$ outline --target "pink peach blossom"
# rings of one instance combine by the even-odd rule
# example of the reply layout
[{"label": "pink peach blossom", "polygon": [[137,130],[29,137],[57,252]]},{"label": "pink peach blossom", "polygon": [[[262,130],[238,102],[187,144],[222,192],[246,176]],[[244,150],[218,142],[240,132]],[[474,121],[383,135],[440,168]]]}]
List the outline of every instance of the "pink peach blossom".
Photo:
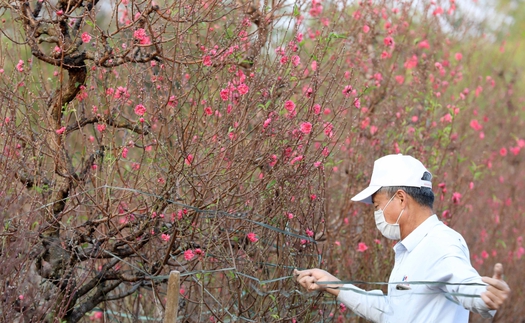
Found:
[{"label": "pink peach blossom", "polygon": [[188,261],[192,260],[195,256],[194,252],[190,249],[189,249],[184,252],[184,258]]},{"label": "pink peach blossom", "polygon": [[309,134],[311,132],[312,128],[312,124],[309,122],[303,122],[300,127],[301,132],[303,132],[305,134]]},{"label": "pink peach blossom", "polygon": [[360,252],[365,252],[368,248],[368,247],[364,242],[360,242],[358,245],[357,251]]}]

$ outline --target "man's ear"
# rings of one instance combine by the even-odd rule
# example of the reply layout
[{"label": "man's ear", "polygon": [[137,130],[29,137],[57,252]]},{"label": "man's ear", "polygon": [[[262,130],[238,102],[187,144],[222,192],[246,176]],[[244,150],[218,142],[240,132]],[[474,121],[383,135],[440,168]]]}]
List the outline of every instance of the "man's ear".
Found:
[{"label": "man's ear", "polygon": [[395,195],[399,200],[401,204],[402,208],[405,208],[405,206],[407,202],[408,195],[405,191],[401,190],[398,190],[395,194]]}]

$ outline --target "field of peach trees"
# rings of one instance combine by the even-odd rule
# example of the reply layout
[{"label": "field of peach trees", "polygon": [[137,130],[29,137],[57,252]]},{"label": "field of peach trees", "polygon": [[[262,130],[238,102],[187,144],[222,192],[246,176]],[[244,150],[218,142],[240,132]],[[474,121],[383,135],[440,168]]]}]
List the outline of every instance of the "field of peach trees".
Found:
[{"label": "field of peach trees", "polygon": [[[441,220],[463,234],[470,248],[472,265],[483,275],[491,276],[494,264],[501,261],[512,295],[493,322],[522,322],[524,318],[525,218],[525,88],[523,68],[516,57],[519,48],[472,20],[466,8],[455,1],[245,0],[116,0],[0,0],[0,278],[0,322],[161,322],[164,316],[168,273],[173,269],[181,272],[179,315],[180,322],[362,322],[331,296],[305,293],[291,276],[294,268],[322,267],[343,279],[370,282],[387,281],[393,264],[392,242],[382,237],[374,224],[372,207],[351,202],[349,198],[368,185],[374,160],[386,154],[403,153],[419,158],[434,175],[435,211]],[[481,316],[471,315],[471,322],[481,322]],[[363,284],[366,289],[383,287]]]}]

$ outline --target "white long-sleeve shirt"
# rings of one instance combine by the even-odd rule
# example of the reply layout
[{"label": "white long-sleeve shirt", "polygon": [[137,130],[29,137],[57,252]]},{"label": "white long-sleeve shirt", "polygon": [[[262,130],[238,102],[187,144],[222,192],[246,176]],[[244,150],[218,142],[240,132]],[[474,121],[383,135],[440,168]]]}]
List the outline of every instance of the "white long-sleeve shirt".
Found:
[{"label": "white long-sleeve shirt", "polygon": [[437,216],[433,215],[420,225],[404,239],[394,246],[395,256],[395,264],[388,282],[401,282],[410,289],[398,289],[396,284],[390,284],[388,288],[388,295],[384,295],[380,290],[375,290],[366,292],[352,285],[343,286],[354,290],[340,290],[338,299],[357,314],[375,322],[388,323],[406,322],[447,323],[467,323],[469,316],[469,310],[480,314],[485,317],[492,317],[495,311],[490,311],[482,299],[478,297],[465,297],[454,294],[479,295],[486,290],[486,286],[420,284],[411,286],[409,282],[426,281],[453,283],[483,283],[479,274],[472,266],[469,259],[469,251],[465,241],[461,235],[438,220]]}]

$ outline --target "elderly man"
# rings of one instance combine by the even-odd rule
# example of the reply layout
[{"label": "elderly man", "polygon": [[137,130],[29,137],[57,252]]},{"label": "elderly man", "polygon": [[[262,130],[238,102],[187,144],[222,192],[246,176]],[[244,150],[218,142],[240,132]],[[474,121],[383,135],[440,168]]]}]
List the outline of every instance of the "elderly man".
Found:
[{"label": "elderly man", "polygon": [[508,285],[502,279],[502,265],[496,263],[494,277],[480,277],[476,270],[471,266],[468,248],[462,236],[441,222],[433,212],[434,195],[431,188],[431,175],[421,162],[412,157],[399,154],[385,156],[375,161],[370,185],[351,200],[375,205],[374,215],[377,228],[387,239],[400,240],[394,247],[395,255],[395,263],[389,281],[388,296],[377,290],[367,292],[349,284],[337,284],[338,279],[324,270],[318,269],[294,271],[299,283],[309,291],[325,291],[334,295],[349,308],[359,315],[375,322],[416,322],[463,323],[469,320],[469,310],[480,314],[484,317],[491,317],[507,298],[510,292]]}]

